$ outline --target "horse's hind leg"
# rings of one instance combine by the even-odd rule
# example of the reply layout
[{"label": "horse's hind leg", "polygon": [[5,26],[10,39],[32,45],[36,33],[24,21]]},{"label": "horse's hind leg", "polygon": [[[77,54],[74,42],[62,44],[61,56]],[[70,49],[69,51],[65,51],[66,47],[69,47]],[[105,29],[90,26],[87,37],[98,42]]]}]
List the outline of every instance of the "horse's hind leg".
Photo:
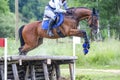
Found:
[{"label": "horse's hind leg", "polygon": [[38,46],[42,44],[43,42],[43,38],[39,38],[38,41]]},{"label": "horse's hind leg", "polygon": [[43,38],[39,38],[39,39],[33,41],[32,39],[31,42],[33,43],[29,44],[24,43],[26,44],[22,47],[20,55],[26,55],[28,51],[29,51],[37,47],[43,43]]},{"label": "horse's hind leg", "polygon": [[20,51],[19,55],[26,55],[27,53],[31,47],[32,46],[27,45],[26,43],[23,47],[19,48],[19,53]]}]

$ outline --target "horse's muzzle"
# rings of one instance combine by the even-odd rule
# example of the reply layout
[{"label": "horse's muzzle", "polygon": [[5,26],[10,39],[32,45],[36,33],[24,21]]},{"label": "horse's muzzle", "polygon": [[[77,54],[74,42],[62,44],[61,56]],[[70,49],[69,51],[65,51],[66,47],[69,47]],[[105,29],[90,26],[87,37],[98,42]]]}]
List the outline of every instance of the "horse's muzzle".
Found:
[{"label": "horse's muzzle", "polygon": [[99,28],[96,27],[98,26],[94,27],[91,27],[92,34],[96,34],[99,33]]}]

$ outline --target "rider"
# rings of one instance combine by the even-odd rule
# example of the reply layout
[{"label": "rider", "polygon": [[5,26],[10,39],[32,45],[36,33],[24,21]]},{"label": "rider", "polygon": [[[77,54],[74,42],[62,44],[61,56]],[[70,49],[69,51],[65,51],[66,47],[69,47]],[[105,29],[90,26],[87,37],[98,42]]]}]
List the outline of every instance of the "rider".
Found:
[{"label": "rider", "polygon": [[[52,27],[54,23],[54,22],[56,19],[56,14],[54,13],[58,12],[57,13],[61,12],[62,13],[66,13],[66,10],[64,10],[69,8],[67,6],[67,1],[65,0],[50,0],[47,6],[45,7],[44,16],[43,20],[45,20],[49,18],[50,18],[48,29],[47,34],[50,36],[54,36],[54,34],[52,32]],[[64,9],[60,8],[63,6],[64,8]]]}]

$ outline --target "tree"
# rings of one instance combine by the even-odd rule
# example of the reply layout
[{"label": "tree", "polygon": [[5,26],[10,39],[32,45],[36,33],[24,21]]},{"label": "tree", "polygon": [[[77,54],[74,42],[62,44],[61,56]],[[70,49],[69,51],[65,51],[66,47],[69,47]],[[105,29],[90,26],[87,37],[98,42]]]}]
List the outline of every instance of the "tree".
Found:
[{"label": "tree", "polygon": [[106,29],[109,29],[108,27],[110,27],[110,33],[112,37],[113,36],[119,37],[120,40],[120,26],[119,28],[120,24],[120,7],[119,3],[120,5],[120,0],[68,0],[69,2],[69,6],[76,7],[80,6],[85,7],[92,8],[94,7],[98,9],[99,10],[99,14],[101,15],[99,15],[101,30],[104,37],[108,37],[107,36],[106,34],[108,30]]},{"label": "tree", "polygon": [[14,17],[13,19],[14,15],[9,12],[8,0],[0,0],[0,37],[10,37],[14,35]]},{"label": "tree", "polygon": [[[94,7],[99,10],[99,14],[101,15],[99,15],[101,30],[104,37],[107,37],[106,32],[107,34],[108,28],[108,24],[110,28],[110,33],[112,37],[113,35],[120,38],[120,26],[119,28],[120,24],[120,7],[119,3],[120,5],[120,0],[67,0],[68,2],[69,7],[87,7],[91,9]],[[23,21],[28,22],[30,22],[32,20],[41,20],[43,18],[44,8],[47,3],[48,5],[48,0],[19,0],[19,7],[20,17]],[[10,11],[13,12],[14,12],[14,0],[9,0]],[[0,7],[2,7],[2,11],[4,12],[5,10],[3,6],[1,6]],[[6,0],[0,0],[0,1],[7,2]],[[82,25],[85,25],[85,23],[83,20]]]},{"label": "tree", "polygon": [[0,0],[0,14],[3,14],[8,12],[9,10],[8,1],[6,0]]},{"label": "tree", "polygon": [[120,32],[119,34],[120,28],[119,29],[120,24],[120,20],[119,13],[120,6],[119,5],[120,1],[118,0],[113,0],[115,1],[111,0],[106,0],[108,1],[103,0],[99,0],[100,17],[102,17],[99,19],[103,19],[101,21],[101,27],[102,29],[106,29],[106,32],[108,28],[109,29],[108,27],[110,27],[110,35],[113,36],[117,36],[115,37],[119,36],[120,38]]},{"label": "tree", "polygon": [[3,13],[3,15],[0,15],[0,37],[14,37],[14,30],[15,32],[14,26],[15,22],[14,18],[14,14],[7,14],[7,15],[6,17]]},{"label": "tree", "polygon": [[[19,12],[21,16],[22,14],[21,18],[23,21],[28,22],[31,20],[38,20],[42,19],[45,5],[46,5],[48,1],[46,0],[26,0],[22,1],[24,0],[19,0]],[[9,0],[10,11],[11,10],[12,12],[16,12],[14,10],[14,3],[13,5],[14,1],[15,0]]]}]

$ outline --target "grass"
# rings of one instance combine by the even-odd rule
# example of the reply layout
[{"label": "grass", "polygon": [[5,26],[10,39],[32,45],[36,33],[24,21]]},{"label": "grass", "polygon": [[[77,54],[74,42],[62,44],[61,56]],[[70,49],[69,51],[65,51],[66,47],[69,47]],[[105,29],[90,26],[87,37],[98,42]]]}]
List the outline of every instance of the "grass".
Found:
[{"label": "grass", "polygon": [[[76,62],[76,65],[77,69],[83,69],[81,68],[92,69],[120,69],[120,41],[113,39],[108,39],[110,40],[106,40],[103,42],[93,42],[91,43],[91,47],[89,51],[89,54],[85,55],[83,54],[82,41],[81,44],[76,44],[76,56],[78,56],[78,58]],[[65,39],[59,39],[59,43],[56,42],[56,40],[44,39],[44,44],[43,44],[37,48],[29,52],[28,55],[51,55],[68,56],[72,56],[73,52],[72,45],[72,39],[68,38],[63,38]],[[96,71],[80,70],[76,70],[76,80],[120,80],[120,74],[110,73]],[[13,39],[8,39],[8,55],[18,55],[19,42],[15,42],[15,40]],[[63,74],[66,78],[67,77],[69,76],[68,71],[64,71],[66,70],[62,71],[62,76]],[[3,52],[4,49],[2,48],[0,48],[0,56],[2,56],[4,55]],[[69,67],[65,65],[66,66],[60,66],[63,68]]]},{"label": "grass", "polygon": [[[82,54],[78,54],[79,53],[77,48],[77,57],[78,55],[79,57],[77,61],[78,64],[76,65],[80,66],[84,66],[83,65],[87,67],[85,68],[88,68],[92,66],[94,69],[94,65],[96,69],[96,67],[101,68],[101,67],[104,68],[102,67],[107,68],[113,68],[120,69],[120,65],[119,61],[120,63],[120,57],[119,59],[120,55],[120,50],[119,52],[120,48],[120,42],[114,39],[109,39],[111,40],[107,40],[103,42],[92,42],[91,44],[91,48],[89,54],[85,56]],[[80,47],[79,45],[78,47]],[[80,53],[82,53],[81,51]]]},{"label": "grass", "polygon": [[[79,69],[81,70],[77,69],[76,72],[76,80],[120,80],[120,72],[119,74],[117,73],[108,72],[104,72],[96,70],[86,70],[82,69],[84,70]],[[65,75],[63,76],[68,77],[69,76],[68,71],[69,73],[68,69],[66,69],[68,70],[64,69],[60,72],[64,72],[62,74],[62,76]]]},{"label": "grass", "polygon": [[[76,47],[76,56],[78,56],[78,60],[76,62],[77,67],[84,68],[101,68],[108,69],[106,68],[112,69],[112,68],[116,69],[120,69],[120,50],[119,52],[120,48],[120,41],[113,39],[108,39],[110,40],[106,40],[103,42],[91,42],[91,47],[89,51],[89,55],[88,53],[86,56],[83,54],[82,41],[81,44],[77,44]],[[44,44],[41,45],[37,48],[29,52],[27,55],[51,55],[68,56],[72,56],[73,54],[72,43],[72,39],[70,38],[65,38],[63,39],[59,39],[59,43],[56,42],[56,40],[46,39],[44,39]],[[18,55],[19,42],[15,42],[15,40],[13,39],[8,39],[8,55]],[[3,56],[3,48],[0,48],[0,55]]]},{"label": "grass", "polygon": [[[72,55],[72,43],[70,42],[69,44],[69,39],[65,39],[66,41],[66,43],[64,43],[64,40],[63,42],[61,38],[59,41],[61,43],[57,43],[55,39],[44,39],[44,43],[37,48],[36,48],[28,53],[27,55],[67,55],[65,56],[70,55]],[[18,50],[20,43],[19,45],[19,41],[16,42],[16,41],[12,39],[8,39],[8,55],[18,55]],[[0,55],[3,56],[3,48],[0,48]],[[67,49],[69,50],[66,50]]]},{"label": "grass", "polygon": [[76,80],[120,80],[120,73],[119,75],[117,74],[110,73],[98,72],[89,72],[83,73],[82,71],[82,74],[80,73],[81,74],[76,76]]}]

